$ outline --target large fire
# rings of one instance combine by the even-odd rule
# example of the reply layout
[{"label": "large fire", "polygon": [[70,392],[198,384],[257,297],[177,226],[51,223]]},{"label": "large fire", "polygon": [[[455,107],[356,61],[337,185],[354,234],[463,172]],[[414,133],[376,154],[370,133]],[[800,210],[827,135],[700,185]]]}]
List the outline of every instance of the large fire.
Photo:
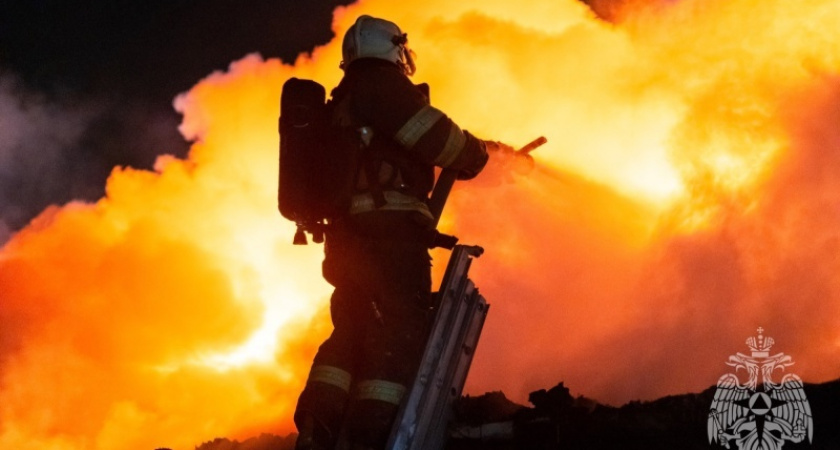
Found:
[{"label": "large fire", "polygon": [[[466,241],[488,249],[471,274],[492,307],[467,388],[472,394],[498,389],[523,403],[528,392],[564,381],[575,393],[614,403],[704,389],[729,369],[723,363],[759,325],[797,362],[796,373],[814,383],[840,375],[840,111],[840,3],[829,0],[696,0],[625,3],[633,10],[614,11],[617,26],[598,20],[585,5],[571,0],[534,2],[426,0],[410,4],[371,0],[335,11],[334,31],[340,37],[360,13],[390,18],[404,27],[419,58],[416,82],[430,82],[433,102],[477,136],[521,145],[542,134],[550,142],[535,154],[538,168],[526,176],[489,173],[457,188],[446,211],[445,226]],[[289,65],[251,55],[233,63],[227,73],[213,73],[174,102],[183,117],[182,134],[194,142],[188,160],[160,157],[153,172],[116,167],[107,183],[107,196],[94,204],[75,203],[48,209],[0,250],[0,447],[20,449],[189,449],[206,439],[292,432],[291,414],[314,351],[330,329],[326,309],[330,288],[320,278],[321,246],[292,247],[293,227],[276,212],[279,93],[283,81],[294,75],[334,86],[340,77],[340,38]],[[447,255],[435,252],[438,270]]]}]

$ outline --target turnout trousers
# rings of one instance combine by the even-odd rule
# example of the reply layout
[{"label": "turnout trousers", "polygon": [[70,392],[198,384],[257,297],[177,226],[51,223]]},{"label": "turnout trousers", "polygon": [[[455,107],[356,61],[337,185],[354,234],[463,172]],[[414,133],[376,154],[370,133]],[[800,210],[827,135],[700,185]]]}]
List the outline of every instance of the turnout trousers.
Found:
[{"label": "turnout trousers", "polygon": [[[334,330],[317,352],[305,387],[299,399],[294,419],[300,431],[299,448],[334,448],[340,437],[351,448],[374,449],[384,448],[397,410],[406,391],[412,384],[427,335],[431,309],[431,264],[423,228],[407,219],[406,214],[386,213],[355,219],[353,224],[335,224],[327,234],[323,270],[325,278],[335,287],[329,307]],[[304,437],[304,432],[311,432],[314,425],[314,436]]]}]

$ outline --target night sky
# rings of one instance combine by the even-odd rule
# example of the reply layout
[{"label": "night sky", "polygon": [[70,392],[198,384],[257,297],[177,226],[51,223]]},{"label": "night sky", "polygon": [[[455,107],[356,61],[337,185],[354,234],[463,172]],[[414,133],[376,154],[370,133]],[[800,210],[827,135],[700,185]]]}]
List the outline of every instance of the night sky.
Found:
[{"label": "night sky", "polygon": [[287,62],[332,38],[330,27],[333,8],[350,0],[142,0],[115,0],[92,2],[75,2],[63,0],[7,0],[0,3],[0,244],[50,204],[63,204],[74,199],[93,201],[104,195],[105,180],[114,166],[151,167],[157,154],[166,153],[184,156],[189,146],[177,132],[180,117],[171,106],[173,98],[215,70],[225,70],[231,62],[256,51],[266,58],[278,57]]}]

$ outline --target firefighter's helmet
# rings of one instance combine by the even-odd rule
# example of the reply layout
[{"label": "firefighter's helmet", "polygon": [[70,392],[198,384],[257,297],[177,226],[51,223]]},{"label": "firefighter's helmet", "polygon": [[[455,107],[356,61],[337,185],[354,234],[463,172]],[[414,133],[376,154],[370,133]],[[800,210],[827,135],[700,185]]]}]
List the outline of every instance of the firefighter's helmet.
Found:
[{"label": "firefighter's helmet", "polygon": [[415,73],[414,54],[407,46],[407,37],[394,22],[362,14],[348,30],[344,37],[342,50],[343,58],[340,67],[344,69],[355,60],[363,58],[378,58],[397,64],[407,76],[411,76]]}]

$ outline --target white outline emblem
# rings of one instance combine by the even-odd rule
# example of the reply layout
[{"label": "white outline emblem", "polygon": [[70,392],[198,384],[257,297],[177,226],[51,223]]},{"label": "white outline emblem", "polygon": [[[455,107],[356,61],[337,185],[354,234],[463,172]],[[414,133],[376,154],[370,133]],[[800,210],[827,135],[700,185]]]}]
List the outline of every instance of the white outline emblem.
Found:
[{"label": "white outline emblem", "polygon": [[[780,353],[771,356],[769,352],[774,343],[772,338],[763,336],[763,328],[758,327],[758,337],[749,337],[746,342],[751,351],[750,355],[740,353],[730,356],[726,364],[735,368],[735,373],[724,374],[718,381],[707,423],[709,443],[717,443],[729,449],[733,441],[739,450],[780,450],[786,441],[798,443],[807,438],[810,444],[813,438],[813,419],[810,407],[803,388],[803,381],[795,374],[785,374],[778,384],[772,380],[773,372],[778,369],[782,370],[794,364],[790,356]],[[745,369],[750,378],[742,385],[737,375],[738,369]]]}]

